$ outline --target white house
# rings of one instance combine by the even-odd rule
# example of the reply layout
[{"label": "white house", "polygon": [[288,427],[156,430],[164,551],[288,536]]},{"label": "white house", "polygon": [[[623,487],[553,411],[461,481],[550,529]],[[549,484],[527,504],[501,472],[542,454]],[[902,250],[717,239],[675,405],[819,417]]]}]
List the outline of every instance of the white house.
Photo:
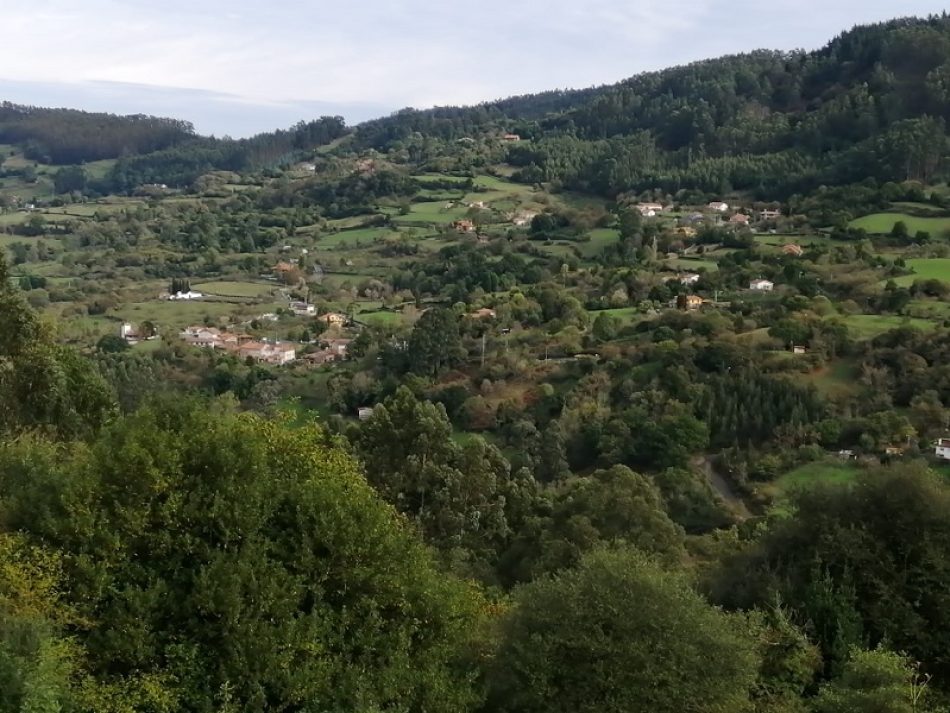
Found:
[{"label": "white house", "polygon": [[357,410],[358,419],[361,421],[365,421],[372,417],[374,411],[373,407],[359,407]]},{"label": "white house", "polygon": [[140,336],[131,323],[125,322],[120,325],[119,336],[127,342],[131,344],[135,344],[140,340]]},{"label": "white house", "polygon": [[316,309],[315,305],[304,302],[295,301],[290,303],[290,308],[293,313],[298,316],[311,316],[316,314]]},{"label": "white house", "polygon": [[691,285],[695,284],[700,280],[701,276],[695,273],[686,273],[688,274],[681,275],[678,279],[681,284],[686,285]]},{"label": "white house", "polygon": [[197,300],[203,298],[203,294],[199,292],[190,290],[183,292],[179,291],[173,294],[168,295],[167,300]]},{"label": "white house", "polygon": [[636,206],[643,217],[653,217],[665,210],[663,205],[656,203],[641,203]]},{"label": "white house", "polygon": [[725,212],[729,210],[729,205],[724,202],[710,202],[707,207],[711,210],[716,211],[721,213]]},{"label": "white house", "polygon": [[221,332],[217,328],[198,326],[190,326],[180,333],[181,338],[192,346],[202,347],[214,349],[218,346],[221,340]]},{"label": "white house", "polygon": [[512,222],[515,226],[522,227],[531,223],[533,219],[538,213],[531,211],[522,211],[515,214],[512,218]]},{"label": "white house", "polygon": [[774,283],[771,281],[763,279],[758,279],[750,282],[749,287],[750,290],[767,292],[774,290]]},{"label": "white house", "polygon": [[939,438],[935,444],[935,456],[944,460],[950,460],[950,438]]}]

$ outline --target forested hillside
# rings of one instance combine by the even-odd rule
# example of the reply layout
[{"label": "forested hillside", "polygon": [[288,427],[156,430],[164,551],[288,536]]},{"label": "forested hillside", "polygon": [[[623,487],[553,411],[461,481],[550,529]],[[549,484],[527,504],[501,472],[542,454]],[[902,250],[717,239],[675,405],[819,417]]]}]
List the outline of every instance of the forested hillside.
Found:
[{"label": "forested hillside", "polygon": [[121,116],[64,109],[51,109],[21,106],[5,102],[0,107],[0,144],[9,144],[19,147],[27,159],[41,163],[59,165],[82,164],[105,160],[120,159],[108,174],[99,179],[97,187],[104,192],[127,192],[142,184],[157,183],[186,186],[203,173],[215,170],[240,171],[253,170],[293,161],[298,152],[328,143],[345,134],[346,128],[341,117],[327,117],[307,122],[302,121],[290,129],[265,133],[246,139],[236,140],[199,136],[189,122],[143,115]]},{"label": "forested hillside", "polygon": [[855,28],[817,51],[786,53],[763,51],[721,58],[634,77],[617,85],[579,92],[548,93],[466,108],[408,111],[359,126],[356,137],[359,145],[389,152],[425,142],[421,152],[432,151],[431,140],[455,141],[490,131],[511,130],[524,139],[508,149],[509,161],[521,168],[516,176],[525,182],[560,181],[566,186],[610,196],[624,191],[660,188],[671,193],[687,187],[725,194],[733,189],[754,190],[764,198],[804,191],[820,185],[856,182],[871,177],[880,181],[931,180],[945,170],[946,120],[950,114],[950,18],[936,17],[925,20],[912,19]]}]

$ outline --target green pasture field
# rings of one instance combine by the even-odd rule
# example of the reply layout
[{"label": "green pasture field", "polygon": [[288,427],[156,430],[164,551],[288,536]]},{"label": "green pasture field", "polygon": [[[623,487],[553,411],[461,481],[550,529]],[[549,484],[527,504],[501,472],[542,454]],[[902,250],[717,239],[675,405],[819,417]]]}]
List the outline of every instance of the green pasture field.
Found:
[{"label": "green pasture field", "polygon": [[935,329],[937,325],[931,320],[893,315],[857,314],[859,315],[849,315],[842,317],[851,335],[859,339],[869,339],[891,330],[903,327],[910,327],[924,331]]},{"label": "green pasture field", "polygon": [[0,247],[8,247],[12,244],[18,242],[28,244],[41,241],[49,247],[57,250],[63,247],[63,242],[62,238],[58,237],[45,236],[41,237],[29,237],[14,235],[10,235],[0,234]]},{"label": "green pasture field", "polygon": [[915,280],[925,280],[934,279],[946,282],[950,282],[950,258],[915,258],[906,261],[907,267],[915,272],[913,274],[896,278],[894,282],[900,286],[910,286]]},{"label": "green pasture field", "polygon": [[275,303],[252,305],[237,305],[229,303],[199,300],[193,301],[175,301],[156,300],[152,301],[127,303],[118,307],[109,315],[134,323],[140,323],[146,320],[154,321],[163,333],[168,333],[169,329],[176,330],[195,323],[202,323],[206,316],[216,320],[229,317],[251,317],[257,314],[274,311],[282,305]]},{"label": "green pasture field", "polygon": [[609,228],[603,228],[590,231],[587,235],[590,237],[590,241],[578,245],[585,257],[592,258],[602,253],[605,248],[619,241],[620,236],[619,231]]},{"label": "green pasture field", "polygon": [[484,175],[474,178],[474,184],[478,187],[492,191],[497,191],[507,193],[531,193],[533,189],[529,186],[516,183],[500,178],[493,176]]},{"label": "green pasture field", "polygon": [[859,467],[847,461],[840,461],[824,460],[805,464],[779,477],[773,484],[781,493],[785,494],[819,485],[845,485],[853,481],[861,471]]},{"label": "green pasture field", "polygon": [[909,303],[904,311],[911,316],[926,319],[941,320],[950,319],[950,303],[931,300],[914,300]]},{"label": "green pasture field", "polygon": [[367,221],[373,218],[377,214],[361,214],[363,215],[351,216],[344,218],[327,220],[326,223],[328,228],[340,230],[345,230],[362,226]]},{"label": "green pasture field", "polygon": [[359,228],[351,230],[344,230],[337,233],[325,234],[319,237],[317,244],[319,248],[355,247],[359,245],[368,245],[379,239],[387,237],[397,237],[398,233],[390,228],[382,227],[374,228]]},{"label": "green pasture field", "polygon": [[468,210],[464,207],[446,208],[446,202],[440,201],[413,203],[408,215],[397,215],[393,217],[393,222],[424,222],[438,224],[447,224],[463,218]]},{"label": "green pasture field", "polygon": [[675,270],[684,271],[688,270],[697,271],[701,269],[705,269],[712,272],[718,270],[718,264],[714,261],[700,258],[682,257],[665,261],[667,267]]},{"label": "green pasture field", "polygon": [[824,396],[831,398],[852,396],[862,388],[857,380],[858,376],[855,363],[849,360],[839,360],[826,367],[804,376]]},{"label": "green pasture field", "polygon": [[867,215],[850,222],[850,226],[857,228],[862,228],[869,233],[880,234],[890,233],[897,221],[904,221],[911,235],[919,231],[925,231],[936,237],[950,231],[950,217],[922,217],[910,215],[906,213],[889,212]]},{"label": "green pasture field", "polygon": [[626,323],[630,323],[638,321],[647,317],[635,307],[625,307],[623,308],[616,308],[601,310],[587,310],[592,323],[600,314],[607,314],[615,317]]},{"label": "green pasture field", "polygon": [[417,174],[410,177],[414,179],[424,186],[428,183],[447,182],[461,184],[465,183],[468,179],[466,178],[435,173],[428,173],[424,174]]},{"label": "green pasture field", "polygon": [[226,297],[260,298],[273,292],[275,285],[255,282],[222,280],[222,281],[200,283],[192,286],[194,290],[210,295],[216,295]]},{"label": "green pasture field", "polygon": [[376,324],[382,326],[392,326],[401,324],[405,322],[405,316],[401,313],[381,310],[372,312],[361,312],[357,315],[357,319],[368,324]]}]

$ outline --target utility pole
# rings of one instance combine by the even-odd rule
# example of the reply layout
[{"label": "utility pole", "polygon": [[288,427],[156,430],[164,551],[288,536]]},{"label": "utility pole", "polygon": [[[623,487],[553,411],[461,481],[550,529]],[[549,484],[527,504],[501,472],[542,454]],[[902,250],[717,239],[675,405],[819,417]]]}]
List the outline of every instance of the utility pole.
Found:
[{"label": "utility pole", "polygon": [[481,339],[481,368],[484,368],[485,364],[485,360],[486,342],[487,331],[483,333]]}]

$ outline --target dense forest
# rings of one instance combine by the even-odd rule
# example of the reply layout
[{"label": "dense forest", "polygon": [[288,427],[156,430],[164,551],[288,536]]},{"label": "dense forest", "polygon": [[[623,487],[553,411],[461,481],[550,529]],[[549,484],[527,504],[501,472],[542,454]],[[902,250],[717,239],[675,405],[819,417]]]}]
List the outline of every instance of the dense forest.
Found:
[{"label": "dense forest", "polygon": [[489,132],[514,131],[524,140],[508,148],[509,161],[521,168],[517,175],[526,182],[551,181],[612,197],[625,191],[699,189],[727,194],[732,189],[752,190],[769,197],[785,196],[827,184],[852,183],[871,176],[879,181],[932,180],[944,171],[946,121],[950,116],[950,18],[937,16],[926,20],[911,19],[854,28],[818,51],[788,53],[762,51],[716,59],[637,76],[616,85],[578,92],[557,92],[464,108],[406,111],[358,126],[357,145],[389,151],[415,147],[424,158],[434,139],[450,143]]},{"label": "dense forest", "polygon": [[178,186],[188,185],[201,175],[214,170],[247,171],[293,161],[300,151],[329,143],[345,134],[346,128],[341,117],[328,117],[300,123],[289,129],[265,133],[246,139],[236,140],[198,136],[189,122],[141,115],[126,116],[61,109],[50,109],[22,106],[4,102],[0,107],[0,142],[21,146],[26,157],[38,162],[60,165],[81,164],[107,159],[120,159],[109,174],[96,185],[103,192],[128,192],[140,185],[159,183]]}]

